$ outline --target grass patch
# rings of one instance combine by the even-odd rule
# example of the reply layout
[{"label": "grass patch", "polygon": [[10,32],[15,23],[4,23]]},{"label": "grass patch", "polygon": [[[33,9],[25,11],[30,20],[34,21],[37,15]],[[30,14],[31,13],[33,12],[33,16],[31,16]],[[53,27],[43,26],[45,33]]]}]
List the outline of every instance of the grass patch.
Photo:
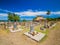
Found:
[{"label": "grass patch", "polygon": [[44,38],[39,41],[39,43],[41,43],[46,40],[48,36],[46,35]]},{"label": "grass patch", "polygon": [[36,26],[34,28],[35,31],[40,32],[40,25]]},{"label": "grass patch", "polygon": [[40,31],[43,33],[48,34],[49,30],[47,29],[44,31]]},{"label": "grass patch", "polygon": [[24,29],[24,26],[19,27],[22,29]]},{"label": "grass patch", "polygon": [[26,31],[29,31],[31,29],[29,28],[24,27],[26,26],[21,26],[20,28]]},{"label": "grass patch", "polygon": [[9,33],[10,32],[9,29],[6,29],[6,32]]}]

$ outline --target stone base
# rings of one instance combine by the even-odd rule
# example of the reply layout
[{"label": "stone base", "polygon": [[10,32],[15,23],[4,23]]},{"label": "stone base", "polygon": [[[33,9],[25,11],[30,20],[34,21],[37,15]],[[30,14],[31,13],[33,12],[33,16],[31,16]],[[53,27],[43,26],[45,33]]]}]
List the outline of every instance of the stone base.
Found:
[{"label": "stone base", "polygon": [[46,34],[40,32],[37,34],[33,36],[27,32],[25,33],[24,34],[34,40],[39,41],[43,38],[44,38]]},{"label": "stone base", "polygon": [[23,29],[19,29],[15,30],[10,29],[10,32],[17,32],[22,30]]}]

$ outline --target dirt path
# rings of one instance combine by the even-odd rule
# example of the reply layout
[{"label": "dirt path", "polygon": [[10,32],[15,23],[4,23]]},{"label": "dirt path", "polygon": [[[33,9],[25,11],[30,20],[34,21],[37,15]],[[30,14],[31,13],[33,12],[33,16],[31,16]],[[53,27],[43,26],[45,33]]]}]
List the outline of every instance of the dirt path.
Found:
[{"label": "dirt path", "polygon": [[20,32],[12,33],[11,32],[6,35],[3,35],[3,33],[0,33],[0,45],[60,45],[60,22],[58,27],[57,28],[59,29],[52,29],[54,30],[50,29],[51,30],[48,35],[47,39],[40,43],[41,42],[37,42],[29,38],[22,33],[26,32],[26,30]]},{"label": "dirt path", "polygon": [[56,29],[50,29],[50,31],[48,35],[48,38],[42,43],[38,45],[60,45],[60,23],[58,23],[55,28]]}]

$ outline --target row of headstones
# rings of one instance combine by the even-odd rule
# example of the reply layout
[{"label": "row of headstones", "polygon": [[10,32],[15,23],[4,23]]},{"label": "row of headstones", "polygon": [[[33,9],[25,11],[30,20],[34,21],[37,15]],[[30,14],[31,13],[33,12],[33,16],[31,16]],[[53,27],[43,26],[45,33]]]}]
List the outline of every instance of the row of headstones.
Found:
[{"label": "row of headstones", "polygon": [[4,25],[5,30],[6,29],[10,27],[11,27],[12,24],[14,28],[18,27],[17,26],[15,22],[13,25],[13,23],[9,23],[5,22],[0,24],[2,27]]},{"label": "row of headstones", "polygon": [[42,30],[46,30],[44,29],[49,28],[55,24],[55,22],[51,22],[49,26],[48,23],[44,23],[44,26],[39,28]]}]

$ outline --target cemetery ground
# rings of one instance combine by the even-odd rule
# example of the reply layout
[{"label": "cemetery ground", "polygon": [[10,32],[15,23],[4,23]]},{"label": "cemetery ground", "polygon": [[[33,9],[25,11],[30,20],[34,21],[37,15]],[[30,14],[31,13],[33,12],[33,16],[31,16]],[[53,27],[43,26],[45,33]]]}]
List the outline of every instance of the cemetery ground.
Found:
[{"label": "cemetery ground", "polygon": [[24,35],[25,32],[29,31],[29,28],[23,27],[24,26],[20,27],[24,30],[22,31],[13,33],[8,30],[2,29],[1,30],[2,27],[0,25],[0,45],[60,45],[60,22],[58,22],[55,27],[49,29],[45,29],[47,30],[45,31],[40,30],[39,26],[40,28],[40,25],[35,26],[34,29],[39,32],[46,33],[48,35],[46,37],[39,42],[37,42],[33,40],[32,39],[27,37],[27,36]]}]

